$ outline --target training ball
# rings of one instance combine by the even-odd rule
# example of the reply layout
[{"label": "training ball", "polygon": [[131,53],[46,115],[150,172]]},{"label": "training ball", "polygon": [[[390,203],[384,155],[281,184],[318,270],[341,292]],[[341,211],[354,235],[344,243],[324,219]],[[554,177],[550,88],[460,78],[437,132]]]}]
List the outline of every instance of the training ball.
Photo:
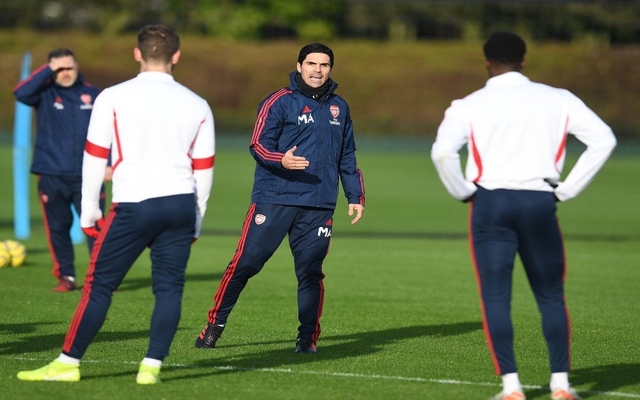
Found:
[{"label": "training ball", "polygon": [[22,266],[24,262],[27,254],[26,249],[24,245],[16,241],[12,240],[5,240],[0,247],[3,247],[10,256],[10,259],[8,264],[12,267],[17,267]]}]

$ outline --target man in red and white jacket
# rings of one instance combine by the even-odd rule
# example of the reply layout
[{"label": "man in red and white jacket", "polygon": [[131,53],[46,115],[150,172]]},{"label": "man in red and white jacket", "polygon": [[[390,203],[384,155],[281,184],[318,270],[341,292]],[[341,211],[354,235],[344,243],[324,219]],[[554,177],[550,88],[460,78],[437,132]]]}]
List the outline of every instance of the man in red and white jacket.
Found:
[{"label": "man in red and white jacket", "polygon": [[[499,400],[521,400],[525,398],[518,376],[513,347],[514,334],[510,314],[512,275],[516,253],[520,256],[541,313],[544,334],[548,347],[551,371],[550,387],[553,400],[574,400],[579,398],[568,382],[570,327],[564,296],[565,259],[563,241],[556,216],[556,202],[572,199],[590,183],[615,148],[616,140],[610,128],[578,98],[568,91],[532,82],[520,72],[524,66],[525,42],[518,36],[509,32],[499,32],[490,36],[484,46],[485,59],[490,78],[483,88],[452,104],[446,111],[431,152],[432,159],[444,185],[452,197],[471,204],[470,237],[471,250],[480,289],[485,332],[497,374],[502,377],[503,391],[492,399]],[[568,134],[573,135],[587,147],[564,181],[560,181],[566,153],[565,146]],[[466,144],[468,149],[466,172],[462,173],[458,151]]]},{"label": "man in red and white jacket", "polygon": [[[80,381],[79,363],[88,346],[104,322],[112,296],[135,261],[146,248],[150,248],[153,292],[155,296],[155,306],[151,317],[150,338],[147,354],[141,363],[137,378],[139,384],[157,383],[163,359],[167,356],[179,322],[186,267],[192,243],[198,236],[212,186],[215,150],[214,124],[212,112],[206,101],[173,79],[172,70],[180,56],[178,35],[169,27],[151,24],[140,31],[133,58],[141,64],[141,73],[135,78],[104,90],[96,100],[87,138],[83,167],[81,226],[86,233],[97,237],[93,250],[81,298],[63,344],[61,356],[41,369],[19,372],[18,379],[33,381],[51,380]],[[110,150],[113,168],[112,207],[105,220],[98,205],[102,176]]]}]

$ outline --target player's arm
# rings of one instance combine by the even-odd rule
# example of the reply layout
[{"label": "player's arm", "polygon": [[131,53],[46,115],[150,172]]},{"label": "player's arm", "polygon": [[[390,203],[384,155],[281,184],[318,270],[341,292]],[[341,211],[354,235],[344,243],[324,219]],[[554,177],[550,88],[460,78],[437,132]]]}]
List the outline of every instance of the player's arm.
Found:
[{"label": "player's arm", "polygon": [[106,168],[112,142],[117,124],[117,115],[108,98],[107,92],[102,92],[95,101],[90,120],[83,158],[82,181],[82,194],[80,223],[83,230],[90,236],[97,236],[96,225],[100,226],[103,216],[99,205],[101,188],[104,181]]},{"label": "player's arm", "polygon": [[95,226],[102,227],[103,214],[99,206],[100,191],[105,175],[105,170],[109,153],[109,148],[105,148],[97,145],[87,140],[84,153],[82,175],[83,175],[82,188],[81,215],[80,219],[81,227],[86,234],[92,237],[98,237],[98,232]]},{"label": "player's arm", "polygon": [[213,182],[215,159],[215,134],[214,119],[210,107],[207,105],[206,115],[201,123],[199,131],[192,152],[192,161],[193,173],[195,181],[195,193],[197,206],[196,215],[196,226],[194,238],[198,238],[201,230],[202,221],[205,214]]},{"label": "player's arm", "polygon": [[54,74],[54,71],[50,68],[48,64],[43,64],[38,68],[28,77],[23,80],[16,85],[13,91],[15,98],[22,103],[31,106],[39,105],[41,93],[45,90]]},{"label": "player's arm", "polygon": [[469,124],[456,116],[452,106],[447,111],[444,118],[439,127],[437,132],[436,139],[431,150],[431,158],[440,178],[446,189],[455,199],[462,201],[466,201],[473,197],[477,189],[473,183],[465,179],[462,169],[459,153],[460,149],[468,142],[471,132],[471,128]]},{"label": "player's arm", "polygon": [[278,139],[282,131],[285,118],[283,106],[278,100],[284,95],[289,94],[288,90],[282,89],[267,98],[260,104],[250,143],[250,151],[255,160],[265,167],[275,169],[283,169],[282,160],[285,154],[278,149]]},{"label": "player's arm", "polygon": [[610,127],[578,98],[567,92],[570,102],[567,131],[584,144],[586,148],[563,182],[559,183],[554,192],[558,200],[565,201],[575,197],[588,186],[600,170],[613,151],[617,143],[616,139]]},{"label": "player's arm", "polygon": [[341,151],[341,156],[339,162],[339,170],[340,178],[345,196],[349,204],[348,213],[349,217],[355,215],[350,224],[356,224],[363,215],[365,204],[365,186],[362,171],[358,168],[355,154],[356,150],[352,121],[348,114],[345,123],[345,135]]}]

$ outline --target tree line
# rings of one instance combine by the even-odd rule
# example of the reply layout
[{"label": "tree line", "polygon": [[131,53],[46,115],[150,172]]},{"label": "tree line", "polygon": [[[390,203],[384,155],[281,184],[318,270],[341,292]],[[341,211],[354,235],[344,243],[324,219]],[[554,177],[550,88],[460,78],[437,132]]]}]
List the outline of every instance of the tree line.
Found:
[{"label": "tree line", "polygon": [[0,29],[26,28],[46,31],[69,30],[82,30],[94,33],[117,34],[135,31],[147,23],[164,23],[175,27],[181,32],[239,40],[257,40],[292,39],[308,40],[353,39],[407,41],[482,38],[497,29],[515,30],[539,41],[571,41],[595,37],[601,42],[612,44],[640,44],[640,0],[594,0],[590,1],[546,0],[522,0],[517,2],[501,0],[331,0],[313,2],[298,0],[110,0],[0,0]]}]

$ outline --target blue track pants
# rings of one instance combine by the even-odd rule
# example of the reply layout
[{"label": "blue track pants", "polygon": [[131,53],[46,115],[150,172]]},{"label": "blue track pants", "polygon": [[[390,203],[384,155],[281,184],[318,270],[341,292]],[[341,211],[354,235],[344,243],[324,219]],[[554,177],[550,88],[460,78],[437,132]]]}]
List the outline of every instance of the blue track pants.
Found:
[{"label": "blue track pants", "polygon": [[570,368],[569,346],[570,338],[570,325],[564,297],[565,260],[563,241],[556,216],[555,198],[552,193],[539,191],[489,190],[479,187],[471,207],[470,226],[470,245],[479,285],[485,332],[498,376],[517,371],[513,345],[514,337],[511,315],[512,278],[515,256],[519,255],[542,317],[542,329],[548,348],[551,372],[568,372]]},{"label": "blue track pants", "polygon": [[251,205],[246,216],[241,235],[235,254],[226,269],[214,298],[214,306],[209,312],[209,323],[225,324],[228,316],[250,278],[260,272],[267,261],[275,252],[288,233],[290,247],[293,255],[298,286],[297,294],[299,326],[298,337],[310,338],[316,341],[320,334],[320,321],[324,297],[322,264],[328,252],[332,229],[332,218],[334,210],[258,203]]},{"label": "blue track pants", "polygon": [[195,199],[193,194],[188,194],[149,199],[138,203],[124,203],[114,204],[92,251],[90,265],[85,279],[81,297],[65,339],[62,350],[64,354],[80,359],[105,320],[114,293],[135,261],[146,248],[150,248],[152,287],[155,298],[155,304],[151,318],[149,347],[146,357],[162,360],[167,356],[180,319],[184,277],[192,241],[195,233]]},{"label": "blue track pants", "polygon": [[[72,206],[79,216],[81,212],[81,192],[82,180],[80,176],[66,176],[38,175],[38,190],[45,228],[48,240],[50,252],[53,263],[53,269],[52,274],[59,279],[65,276],[75,277],[74,249],[70,233],[73,221]],[[104,211],[104,186],[101,192],[100,208]],[[90,252],[94,242],[93,238],[87,237],[87,243]]]}]

